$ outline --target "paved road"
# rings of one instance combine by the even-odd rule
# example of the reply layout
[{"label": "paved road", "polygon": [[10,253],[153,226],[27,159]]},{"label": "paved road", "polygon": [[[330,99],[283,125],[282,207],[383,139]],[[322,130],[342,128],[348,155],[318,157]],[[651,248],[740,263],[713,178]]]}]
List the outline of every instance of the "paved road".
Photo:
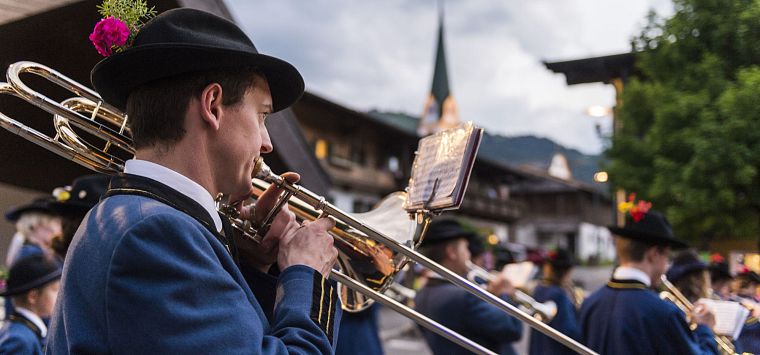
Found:
[{"label": "paved road", "polygon": [[[381,308],[380,313],[380,324],[381,332],[380,336],[383,341],[384,349],[387,355],[431,355],[414,322],[395,312],[385,308]],[[611,273],[611,267],[579,267],[574,271],[573,278],[584,285],[589,294],[606,283]],[[527,345],[530,332],[530,328],[526,325],[523,333],[524,335],[520,342],[515,344],[515,348],[519,354],[527,354]]]}]

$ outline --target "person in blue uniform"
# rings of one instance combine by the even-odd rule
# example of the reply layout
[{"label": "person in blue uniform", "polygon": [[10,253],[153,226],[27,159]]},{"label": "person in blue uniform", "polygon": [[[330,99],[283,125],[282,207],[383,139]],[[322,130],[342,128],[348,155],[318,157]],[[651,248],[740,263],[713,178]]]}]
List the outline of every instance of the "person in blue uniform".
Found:
[{"label": "person in blue uniform", "polygon": [[62,222],[60,216],[55,213],[49,206],[53,200],[52,196],[45,196],[36,198],[27,204],[10,209],[5,215],[7,220],[14,223],[17,231],[12,240],[6,258],[6,266],[10,266],[17,260],[34,255],[44,255],[49,258],[53,257],[54,253],[51,247],[53,239],[62,233]]},{"label": "person in blue uniform", "polygon": [[[34,198],[30,203],[12,208],[6,212],[5,218],[15,224],[16,232],[13,236],[6,255],[6,266],[10,267],[17,261],[30,256],[43,256],[49,259],[55,259],[55,255],[51,246],[54,239],[62,233],[62,220],[51,207],[52,196]],[[2,320],[13,314],[13,303],[6,297]]]},{"label": "person in blue uniform", "polygon": [[[436,275],[431,275],[425,285],[417,294],[415,300],[416,310],[456,332],[495,352],[502,354],[514,354],[511,343],[519,340],[522,334],[522,325],[518,320],[461,288],[452,284]],[[470,253],[468,249],[468,240],[477,237],[475,233],[468,231],[455,219],[439,219],[432,222],[422,243],[421,250],[423,254],[459,275],[465,277],[469,271],[467,265],[470,260]],[[424,328],[420,328],[427,343],[434,354],[469,354],[468,350]],[[502,275],[497,275],[486,287],[492,293],[508,301],[514,292],[514,287]]]},{"label": "person in blue uniform", "polygon": [[701,260],[695,251],[688,249],[679,252],[675,255],[671,264],[665,275],[668,280],[692,303],[695,303],[698,299],[711,297],[711,283],[707,264]]},{"label": "person in blue uniform", "polygon": [[760,282],[760,276],[755,272],[748,270],[744,270],[737,274],[734,281],[735,300],[739,301],[746,305],[750,305],[751,312],[751,316],[746,322],[741,332],[735,341],[737,349],[746,352],[756,354],[760,354],[760,324],[757,317],[760,316],[760,304],[755,297],[755,293]]},{"label": "person in blue uniform", "polygon": [[685,248],[686,244],[674,236],[670,225],[662,214],[654,211],[640,211],[627,218],[624,227],[610,226],[610,230],[615,237],[615,243],[619,264],[607,285],[596,291],[583,302],[580,315],[581,342],[600,354],[718,354],[712,328],[715,323],[714,315],[705,307],[697,303],[691,317],[698,326],[691,331],[681,310],[671,303],[660,299],[652,287],[657,284],[667,269],[671,248]]},{"label": "person in blue uniform", "polygon": [[[580,334],[577,310],[567,290],[572,288],[572,270],[576,263],[571,253],[565,249],[559,249],[549,253],[542,267],[543,273],[543,279],[534,290],[533,296],[536,301],[542,302],[553,301],[557,307],[557,313],[547,325],[575,340],[580,340]],[[558,342],[532,328],[530,336],[530,345],[529,350],[530,354],[575,354],[575,352]]]},{"label": "person in blue uniform", "polygon": [[0,354],[31,355],[43,354],[45,339],[47,335],[47,327],[43,319],[51,316],[59,289],[61,270],[56,263],[39,255],[33,255],[19,260],[11,267],[5,290],[0,295],[9,297],[15,306],[13,312],[0,330]]},{"label": "person in blue uniform", "polygon": [[713,296],[723,300],[730,300],[732,296],[731,285],[733,280],[733,276],[730,271],[728,263],[725,260],[719,253],[713,253],[710,258],[711,259],[708,268],[710,274],[711,284],[713,291]]},{"label": "person in blue uniform", "polygon": [[[88,353],[159,354],[284,354],[326,354],[333,353],[340,320],[340,305],[334,284],[327,279],[338,253],[328,232],[335,224],[328,217],[300,224],[285,206],[277,214],[260,244],[236,234],[228,220],[216,212],[215,197],[227,195],[235,202],[252,195],[251,179],[259,156],[273,151],[265,123],[269,115],[289,107],[303,94],[304,82],[298,71],[289,63],[259,53],[244,32],[230,21],[202,11],[184,8],[165,11],[142,26],[127,48],[105,58],[95,66],[90,76],[94,87],[108,103],[126,111],[135,151],[134,159],[126,161],[124,173],[113,177],[103,199],[91,210],[76,233],[66,254],[60,293],[53,315],[48,340],[48,354]],[[241,218],[259,226],[281,192],[273,187],[260,196],[254,207],[238,205]],[[283,175],[286,181],[298,181],[297,173]],[[267,273],[276,264],[279,274],[275,277]]]}]

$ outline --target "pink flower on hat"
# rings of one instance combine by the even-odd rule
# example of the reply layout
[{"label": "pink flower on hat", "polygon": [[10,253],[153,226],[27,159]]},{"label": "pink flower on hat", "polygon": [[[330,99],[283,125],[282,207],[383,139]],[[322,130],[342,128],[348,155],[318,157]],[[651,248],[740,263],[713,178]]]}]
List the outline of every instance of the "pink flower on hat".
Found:
[{"label": "pink flower on hat", "polygon": [[105,57],[110,56],[113,52],[114,47],[120,47],[125,45],[130,35],[130,30],[126,23],[119,19],[112,16],[103,19],[98,22],[95,27],[89,38],[99,53]]}]

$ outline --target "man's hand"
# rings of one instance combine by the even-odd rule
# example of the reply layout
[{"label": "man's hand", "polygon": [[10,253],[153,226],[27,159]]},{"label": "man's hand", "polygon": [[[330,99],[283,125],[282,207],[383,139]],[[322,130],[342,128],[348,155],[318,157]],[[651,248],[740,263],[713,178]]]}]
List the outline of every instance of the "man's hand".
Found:
[{"label": "man's hand", "polygon": [[[277,261],[278,252],[281,238],[287,233],[299,227],[294,213],[289,210],[286,203],[273,219],[269,230],[260,243],[236,235],[238,248],[242,261],[257,268],[263,272],[267,272],[273,263]],[[264,219],[274,206],[283,189],[271,186],[260,195],[254,206],[240,206],[240,218],[251,221],[256,228],[260,227]],[[296,173],[288,172],[281,176],[290,183],[296,183],[301,177]]]},{"label": "man's hand", "polygon": [[716,322],[714,313],[710,309],[700,302],[694,303],[694,307],[691,315],[693,320],[698,324],[707,325],[711,330],[715,326]]},{"label": "man's hand", "polygon": [[498,273],[493,275],[493,279],[488,283],[487,290],[493,294],[498,296],[501,295],[506,294],[511,297],[513,296],[515,291],[515,287],[511,283],[502,273]]},{"label": "man's hand", "polygon": [[331,270],[337,259],[338,252],[333,246],[333,237],[327,232],[334,227],[335,223],[331,218],[321,218],[312,222],[306,221],[299,227],[292,230],[280,239],[279,250],[277,261],[282,270],[292,265],[306,265],[318,271],[323,277],[327,278]]}]

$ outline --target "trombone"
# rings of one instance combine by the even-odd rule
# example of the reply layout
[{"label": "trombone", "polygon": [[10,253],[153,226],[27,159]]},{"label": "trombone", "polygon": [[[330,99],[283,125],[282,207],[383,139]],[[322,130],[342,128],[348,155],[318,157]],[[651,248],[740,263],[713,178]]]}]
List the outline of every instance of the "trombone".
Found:
[{"label": "trombone", "polygon": [[[667,278],[665,275],[661,275],[661,282],[665,289],[659,293],[661,299],[669,301],[675,305],[688,316],[694,308],[693,303],[686,298]],[[729,337],[721,335],[715,334],[714,338],[722,355],[729,355],[736,354],[734,345]]]},{"label": "trombone", "polygon": [[[295,184],[291,184],[272,172],[264,162],[259,159],[252,184],[263,187],[268,184],[276,184],[283,192],[267,220],[285,203],[301,206],[296,214],[309,219],[328,216],[336,220],[336,226],[331,233],[340,252],[339,263],[341,270],[353,275],[349,276],[338,270],[331,272],[330,277],[356,293],[350,293],[341,288],[340,293],[349,311],[364,309],[370,302],[367,298],[380,302],[436,333],[476,353],[491,354],[489,350],[386,296],[382,292],[389,287],[395,275],[409,259],[424,266],[455,284],[581,354],[596,354],[590,349],[541,322],[499,298],[484,291],[480,287],[413,250],[421,241],[434,211],[422,210],[405,215],[411,233],[404,235],[392,235],[380,232],[379,226],[389,222],[386,218],[374,223],[360,221],[358,217],[340,210],[319,196]],[[117,109],[104,102],[97,93],[43,65],[31,62],[18,62],[9,66],[7,76],[8,83],[0,83],[0,92],[16,96],[54,115],[55,137],[50,137],[0,113],[0,126],[57,154],[95,171],[110,174],[121,173],[125,160],[135,154],[127,125],[127,117]],[[77,97],[58,103],[26,86],[20,79],[22,72],[38,75],[74,93]],[[266,227],[255,228],[250,222],[239,219],[233,206],[227,205],[220,198],[219,203],[220,212],[225,213],[234,227],[254,241],[266,233]],[[72,128],[71,124],[104,142],[99,145],[82,140]],[[391,196],[381,203],[384,209],[398,210],[392,206],[405,198],[404,192]],[[266,219],[262,226],[268,226]],[[101,124],[98,119],[107,121]]]},{"label": "trombone", "polygon": [[[550,323],[557,313],[557,306],[555,302],[550,300],[542,303],[537,301],[532,297],[519,289],[516,289],[513,298],[528,314],[545,323]],[[491,282],[495,276],[487,270],[469,261],[466,264],[469,270],[468,277],[471,281],[475,278],[479,278],[488,282]]]}]

